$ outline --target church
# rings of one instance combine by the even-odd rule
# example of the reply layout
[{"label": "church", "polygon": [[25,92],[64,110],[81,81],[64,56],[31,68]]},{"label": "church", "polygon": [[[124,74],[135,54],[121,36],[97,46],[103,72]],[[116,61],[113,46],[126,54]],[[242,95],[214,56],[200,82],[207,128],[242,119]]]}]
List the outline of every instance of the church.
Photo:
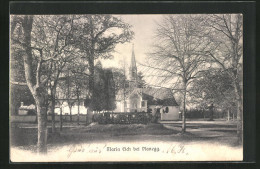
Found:
[{"label": "church", "polygon": [[132,50],[131,63],[129,69],[129,87],[124,89],[119,90],[119,91],[116,95],[116,108],[113,112],[149,112],[153,114],[151,115],[159,114],[161,120],[179,120],[179,106],[176,101],[170,88],[157,88],[151,87],[139,88],[137,80],[137,69],[134,50],[134,46]]}]

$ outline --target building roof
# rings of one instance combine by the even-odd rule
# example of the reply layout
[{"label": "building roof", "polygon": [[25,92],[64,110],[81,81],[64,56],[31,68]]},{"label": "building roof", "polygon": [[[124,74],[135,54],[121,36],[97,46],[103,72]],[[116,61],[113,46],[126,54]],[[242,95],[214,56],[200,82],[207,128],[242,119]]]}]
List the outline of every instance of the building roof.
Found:
[{"label": "building roof", "polygon": [[[126,90],[126,99],[133,93],[137,93],[141,96],[143,100],[147,100],[148,105],[155,105],[174,106],[179,106],[175,99],[171,90],[172,89],[166,88],[156,88],[148,87],[146,88],[137,88],[131,91],[130,91],[128,87]],[[123,90],[120,90],[117,95],[116,98],[118,100],[123,100],[124,98],[124,94]]]}]

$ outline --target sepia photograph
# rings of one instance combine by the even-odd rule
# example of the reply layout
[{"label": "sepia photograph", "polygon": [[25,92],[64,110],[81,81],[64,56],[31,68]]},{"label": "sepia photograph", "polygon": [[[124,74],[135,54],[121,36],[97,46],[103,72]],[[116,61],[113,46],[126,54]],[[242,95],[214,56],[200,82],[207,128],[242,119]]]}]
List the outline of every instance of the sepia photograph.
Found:
[{"label": "sepia photograph", "polygon": [[111,162],[180,161],[243,161],[243,17],[243,13],[225,13],[213,14],[90,14],[28,15],[10,14],[10,56],[9,89],[10,97],[9,112],[10,162]]}]

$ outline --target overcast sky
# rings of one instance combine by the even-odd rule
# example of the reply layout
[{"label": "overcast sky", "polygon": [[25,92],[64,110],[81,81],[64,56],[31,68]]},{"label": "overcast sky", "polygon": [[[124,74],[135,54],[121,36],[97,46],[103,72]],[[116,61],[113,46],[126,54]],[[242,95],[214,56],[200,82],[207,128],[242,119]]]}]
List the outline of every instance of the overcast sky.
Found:
[{"label": "overcast sky", "polygon": [[114,54],[114,59],[110,60],[102,61],[104,67],[121,67],[119,66],[123,64],[123,60],[125,57],[125,61],[127,70],[130,63],[130,59],[132,54],[132,44],[134,44],[135,57],[136,57],[137,62],[141,62],[142,64],[145,60],[146,54],[147,53],[151,51],[151,46],[154,41],[154,36],[156,28],[156,22],[160,22],[162,15],[116,15],[122,18],[125,22],[130,24],[131,26],[132,24],[132,29],[135,33],[134,38],[130,43],[120,44],[117,45],[115,50],[117,51]]}]

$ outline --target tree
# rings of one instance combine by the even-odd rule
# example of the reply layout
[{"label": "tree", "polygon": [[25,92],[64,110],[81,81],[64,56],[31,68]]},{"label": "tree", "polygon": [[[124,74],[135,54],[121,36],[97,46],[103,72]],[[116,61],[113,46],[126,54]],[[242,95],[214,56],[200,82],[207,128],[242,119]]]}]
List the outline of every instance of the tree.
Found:
[{"label": "tree", "polygon": [[121,90],[128,87],[129,82],[126,77],[125,74],[124,69],[117,68],[113,68],[112,70],[114,83],[115,83],[115,93],[117,93]]},{"label": "tree", "polygon": [[[130,25],[123,22],[120,18],[110,15],[80,15],[77,24],[77,33],[73,39],[77,42],[77,46],[85,55],[85,57],[88,62],[89,68],[88,66],[89,72],[89,96],[86,97],[91,99],[94,94],[94,64],[95,60],[99,58],[103,58],[107,59],[112,57],[111,53],[115,49],[116,44],[120,43],[124,43],[129,41],[133,38],[133,33],[130,29]],[[86,101],[86,103],[90,101]]]},{"label": "tree", "polygon": [[88,105],[92,110],[97,111],[99,112],[104,110],[108,111],[112,111],[116,108],[115,99],[115,83],[113,77],[113,73],[111,69],[103,69],[100,61],[98,61],[95,66],[95,81],[94,90],[91,102]]},{"label": "tree", "polygon": [[[37,151],[40,153],[47,153],[47,108],[48,96],[46,88],[47,77],[44,77],[42,73],[43,67],[43,63],[45,60],[43,57],[43,49],[33,46],[32,41],[32,34],[34,17],[30,15],[24,16],[11,16],[11,45],[12,51],[18,50],[20,52],[23,59],[25,77],[27,85],[34,98],[37,110],[38,124],[38,134]],[[33,51],[37,51],[39,53],[36,57],[33,55]]]},{"label": "tree", "polygon": [[217,70],[213,70],[205,72],[204,72],[202,77],[195,80],[194,79],[193,86],[191,91],[192,95],[192,100],[194,100],[194,104],[198,105],[198,107],[206,108],[209,105],[213,103],[215,107],[221,109],[226,110],[230,110],[234,106],[235,100],[235,93],[234,88],[232,84],[232,80],[226,72],[222,70],[216,69]]},{"label": "tree", "polygon": [[105,80],[104,78],[105,84],[104,88],[105,96],[105,104],[104,109],[108,111],[112,111],[116,108],[115,99],[115,82],[114,82],[112,70],[108,69],[105,69],[104,71],[105,77],[104,75]]},{"label": "tree", "polygon": [[87,86],[88,80],[88,76],[89,76],[86,72],[87,66],[88,66],[81,57],[75,57],[72,62],[66,65],[64,69],[62,78],[64,83],[63,84],[62,82],[58,89],[62,91],[63,97],[66,101],[68,105],[70,112],[70,121],[72,121],[72,106],[76,103],[77,103],[78,109],[78,125],[79,123],[80,105],[81,101],[86,94],[88,90],[88,84]]},{"label": "tree", "polygon": [[65,66],[75,58],[75,51],[72,47],[71,39],[73,32],[73,24],[74,16],[67,15],[67,16],[52,15],[48,16],[41,16],[35,17],[35,23],[34,21],[35,29],[33,32],[34,36],[33,41],[35,45],[39,48],[43,49],[45,54],[52,58],[47,66],[49,76],[48,77],[48,88],[50,95],[51,108],[52,122],[52,133],[56,132],[55,131],[55,113],[54,113],[56,102],[56,90],[59,78]]},{"label": "tree", "polygon": [[102,65],[100,61],[98,61],[95,67],[95,72],[94,85],[94,89],[90,106],[89,106],[92,110],[100,112],[101,111],[105,109],[106,100],[105,87],[105,76],[104,71],[102,67]]},{"label": "tree", "polygon": [[80,73],[79,75],[79,72],[83,72],[84,71],[84,67],[83,69],[71,72],[73,73],[73,77],[71,78],[73,78],[74,90],[72,91],[74,95],[75,96],[76,96],[78,110],[78,114],[77,123],[79,124],[80,107],[81,100],[83,96],[83,91],[87,84],[86,85],[87,80],[86,82],[86,77],[81,75]]},{"label": "tree", "polygon": [[169,86],[175,91],[181,92],[183,96],[183,100],[182,127],[182,133],[186,132],[186,107],[187,95],[189,91],[189,87],[193,80],[199,76],[201,72],[208,68],[205,57],[205,52],[212,50],[211,42],[208,37],[209,31],[203,29],[203,18],[199,15],[169,15],[164,17],[162,21],[158,26],[156,34],[157,42],[154,46],[154,50],[150,54],[150,60],[148,60],[148,65],[142,65],[150,68],[151,75],[157,77],[156,81],[161,84],[168,84],[172,83],[174,84]]},{"label": "tree", "polygon": [[214,51],[209,51],[208,54],[211,58],[213,62],[219,65],[223,70],[227,72],[232,80],[232,84],[234,88],[235,92],[237,109],[237,133],[240,143],[242,140],[242,134],[243,104],[243,100],[242,77],[243,49],[243,18],[242,14],[223,14],[221,15],[209,15],[205,24],[214,31],[211,34],[212,42],[216,43],[218,48]]},{"label": "tree", "polygon": [[70,122],[72,122],[72,107],[75,103],[75,100],[73,98],[73,94],[72,92],[73,88],[72,84],[73,86],[73,73],[72,73],[70,68],[66,68],[68,69],[64,71],[65,73],[65,83],[62,83],[64,84],[60,86],[60,89],[63,91],[67,91],[65,92],[64,93],[64,99],[65,99],[67,103],[69,108],[70,118]]},{"label": "tree", "polygon": [[87,93],[88,87],[87,88],[88,76],[89,76],[86,72],[87,66],[84,61],[81,57],[77,57],[70,63],[66,65],[62,73],[63,74],[61,78],[60,77],[61,82],[58,87],[59,91],[61,91],[64,99],[67,103],[69,108],[70,114],[70,120],[72,123],[72,106],[76,103],[78,103],[78,116],[80,112],[79,109],[80,104],[79,106],[80,101],[85,94]]},{"label": "tree", "polygon": [[146,83],[144,79],[144,76],[142,72],[138,72],[137,77],[137,81],[139,89],[140,88],[146,87]]},{"label": "tree", "polygon": [[[47,153],[47,111],[49,102],[48,93],[48,86],[55,86],[56,81],[58,78],[64,63],[70,61],[65,59],[66,58],[72,56],[70,52],[71,48],[66,48],[70,42],[72,25],[71,19],[67,20],[70,17],[48,16],[34,16],[29,15],[25,16],[11,16],[11,49],[12,55],[19,54],[23,58],[24,72],[27,85],[32,94],[37,108],[38,126],[38,153]],[[51,92],[52,96],[56,94]]]},{"label": "tree", "polygon": [[57,104],[58,103],[60,111],[60,131],[62,131],[63,125],[63,117],[62,116],[63,110],[62,110],[64,106],[63,105],[63,104],[65,100],[59,97],[59,95],[58,95],[55,97],[59,99],[56,99]]},{"label": "tree", "polygon": [[114,68],[112,69],[113,75],[114,86],[114,90],[115,94],[119,94],[119,92],[123,91],[124,105],[124,113],[126,110],[126,96],[128,92],[126,89],[129,87],[129,80],[127,80],[126,75],[125,66],[125,62],[123,62],[123,67],[121,68]]}]

